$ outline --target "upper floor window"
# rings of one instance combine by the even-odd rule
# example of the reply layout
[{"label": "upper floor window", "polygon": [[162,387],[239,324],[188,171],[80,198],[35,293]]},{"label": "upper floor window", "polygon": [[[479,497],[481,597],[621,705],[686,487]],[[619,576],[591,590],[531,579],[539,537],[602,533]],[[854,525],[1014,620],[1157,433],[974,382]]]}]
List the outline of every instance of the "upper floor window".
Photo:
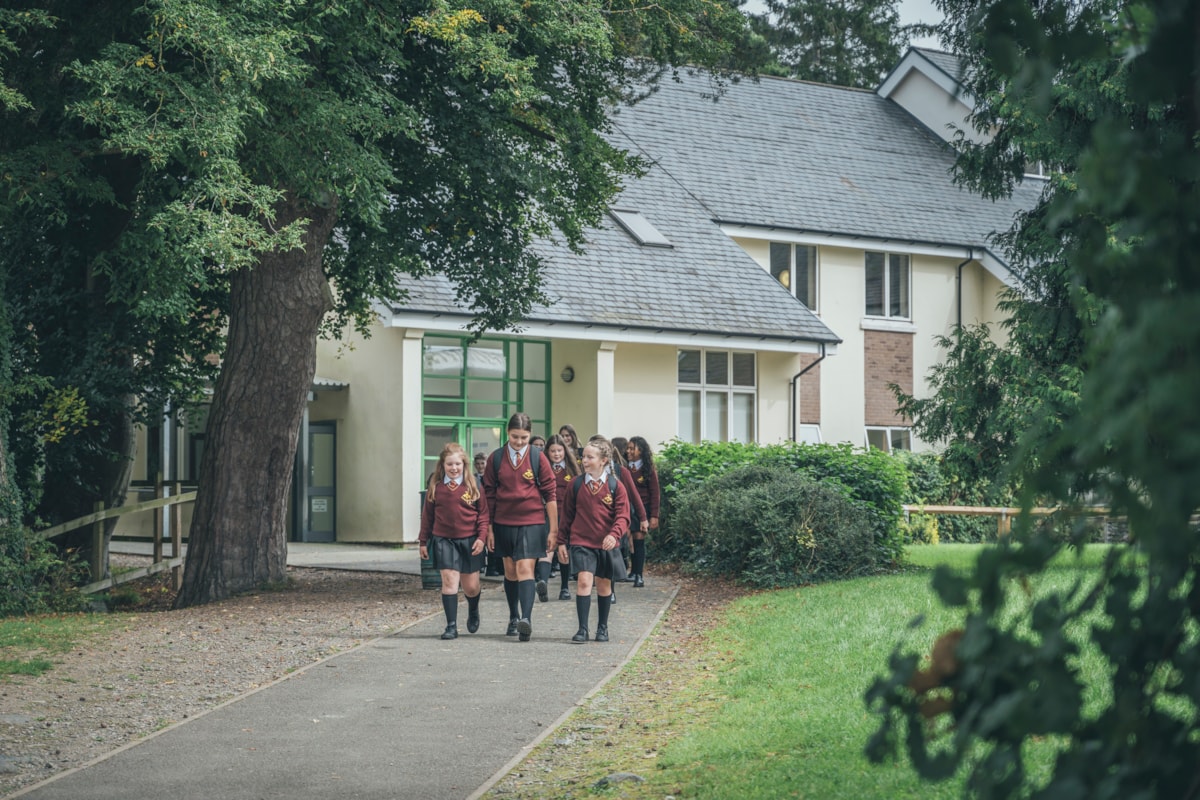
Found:
[{"label": "upper floor window", "polygon": [[902,427],[867,427],[865,430],[867,446],[890,453],[902,450],[912,450],[911,428]]},{"label": "upper floor window", "polygon": [[771,242],[770,247],[770,272],[781,284],[790,289],[795,296],[810,310],[817,313],[817,247],[810,245]]},{"label": "upper floor window", "polygon": [[678,383],[678,434],[682,440],[695,443],[702,440],[755,442],[756,416],[756,358],[753,352],[684,349],[678,351],[677,377]]},{"label": "upper floor window", "polygon": [[877,252],[865,252],[866,289],[865,294],[865,315],[870,316],[907,319],[911,318],[910,301],[910,274],[909,255]]}]

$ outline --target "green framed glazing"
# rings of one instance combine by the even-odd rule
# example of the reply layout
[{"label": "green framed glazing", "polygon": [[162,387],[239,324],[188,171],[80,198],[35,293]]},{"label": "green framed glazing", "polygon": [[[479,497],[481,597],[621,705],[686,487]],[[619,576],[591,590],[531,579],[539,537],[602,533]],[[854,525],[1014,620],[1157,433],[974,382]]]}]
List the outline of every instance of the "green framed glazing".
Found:
[{"label": "green framed glazing", "polygon": [[496,445],[509,417],[520,410],[531,415],[535,433],[548,434],[551,403],[550,363],[551,349],[550,341],[430,334],[422,342],[422,403],[423,459],[426,475],[432,472],[443,445],[449,441],[457,441],[473,454]]}]

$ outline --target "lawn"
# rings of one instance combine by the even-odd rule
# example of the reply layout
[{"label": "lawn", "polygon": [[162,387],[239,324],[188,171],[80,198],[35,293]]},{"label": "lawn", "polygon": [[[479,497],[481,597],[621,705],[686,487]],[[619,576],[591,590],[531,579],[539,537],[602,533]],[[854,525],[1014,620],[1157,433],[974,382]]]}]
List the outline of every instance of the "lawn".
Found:
[{"label": "lawn", "polygon": [[117,616],[90,614],[61,614],[5,618],[0,619],[0,682],[8,675],[38,675],[52,668],[54,657],[71,649],[78,642],[99,631],[108,629],[118,622]]},{"label": "lawn", "polygon": [[[890,652],[899,641],[926,652],[940,632],[958,625],[958,617],[941,606],[929,588],[929,569],[913,569],[903,573],[760,594],[735,602],[724,622],[707,637],[718,668],[712,677],[691,682],[672,701],[677,706],[704,709],[702,720],[693,720],[686,732],[659,750],[656,770],[645,772],[646,782],[621,794],[626,797],[729,798],[921,798],[927,800],[962,796],[961,778],[934,785],[922,782],[906,764],[871,765],[862,752],[877,723],[862,701],[865,690],[884,669]],[[1039,579],[1034,590],[1065,586],[1090,574],[1103,556],[1103,548],[1092,548],[1080,559],[1069,553]],[[910,559],[913,566],[927,568],[940,564],[966,569],[980,546],[943,545],[913,548]],[[1039,756],[1043,772],[1050,764],[1053,744],[1046,742]],[[914,630],[909,623],[922,614],[927,624]],[[1101,665],[1084,663],[1084,675]]]}]

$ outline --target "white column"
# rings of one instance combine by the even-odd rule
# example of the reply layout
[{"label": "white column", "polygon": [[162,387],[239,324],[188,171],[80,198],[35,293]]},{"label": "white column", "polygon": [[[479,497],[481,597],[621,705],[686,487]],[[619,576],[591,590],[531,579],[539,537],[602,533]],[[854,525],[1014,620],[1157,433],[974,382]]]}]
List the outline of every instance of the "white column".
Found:
[{"label": "white column", "polygon": [[422,345],[424,330],[405,328],[401,351],[402,390],[400,398],[400,411],[402,487],[401,505],[402,539],[406,544],[418,541],[420,522],[420,493],[424,481],[422,457],[423,450],[422,363]]},{"label": "white column", "polygon": [[598,343],[596,359],[596,431],[607,437],[613,436],[615,393],[614,387],[616,342],[602,341]]}]

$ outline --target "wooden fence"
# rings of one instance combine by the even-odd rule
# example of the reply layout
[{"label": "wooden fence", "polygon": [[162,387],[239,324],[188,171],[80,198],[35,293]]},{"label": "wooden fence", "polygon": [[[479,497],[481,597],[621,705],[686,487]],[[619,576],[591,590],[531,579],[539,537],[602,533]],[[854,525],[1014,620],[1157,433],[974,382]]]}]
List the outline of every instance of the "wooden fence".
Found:
[{"label": "wooden fence", "polygon": [[[176,590],[182,587],[182,504],[195,501],[196,491],[183,493],[181,483],[172,484],[171,496],[163,496],[168,486],[160,481],[156,485],[156,499],[127,506],[105,509],[102,502],[97,502],[93,513],[39,532],[35,535],[49,539],[86,526],[92,525],[92,548],[89,566],[92,582],[80,589],[85,593],[93,593],[124,583],[171,569]],[[104,546],[104,521],[126,515],[155,510],[170,507],[171,519],[171,557],[164,559],[162,514],[154,513],[152,561],[151,566],[122,572],[106,578],[98,578],[108,572],[109,565],[104,561],[109,551]]]},{"label": "wooden fence", "polygon": [[[1002,537],[1011,532],[1012,520],[1023,512],[1020,507],[989,507],[934,505],[911,505],[905,504],[903,508],[906,520],[913,514],[979,516],[992,516],[997,518],[997,535]],[[1111,513],[1109,509],[1101,507],[1086,507],[1072,510],[1071,514],[1089,516],[1109,516]],[[1028,510],[1029,514],[1035,516],[1047,516],[1063,512],[1063,509],[1050,507],[1035,507]]]}]

